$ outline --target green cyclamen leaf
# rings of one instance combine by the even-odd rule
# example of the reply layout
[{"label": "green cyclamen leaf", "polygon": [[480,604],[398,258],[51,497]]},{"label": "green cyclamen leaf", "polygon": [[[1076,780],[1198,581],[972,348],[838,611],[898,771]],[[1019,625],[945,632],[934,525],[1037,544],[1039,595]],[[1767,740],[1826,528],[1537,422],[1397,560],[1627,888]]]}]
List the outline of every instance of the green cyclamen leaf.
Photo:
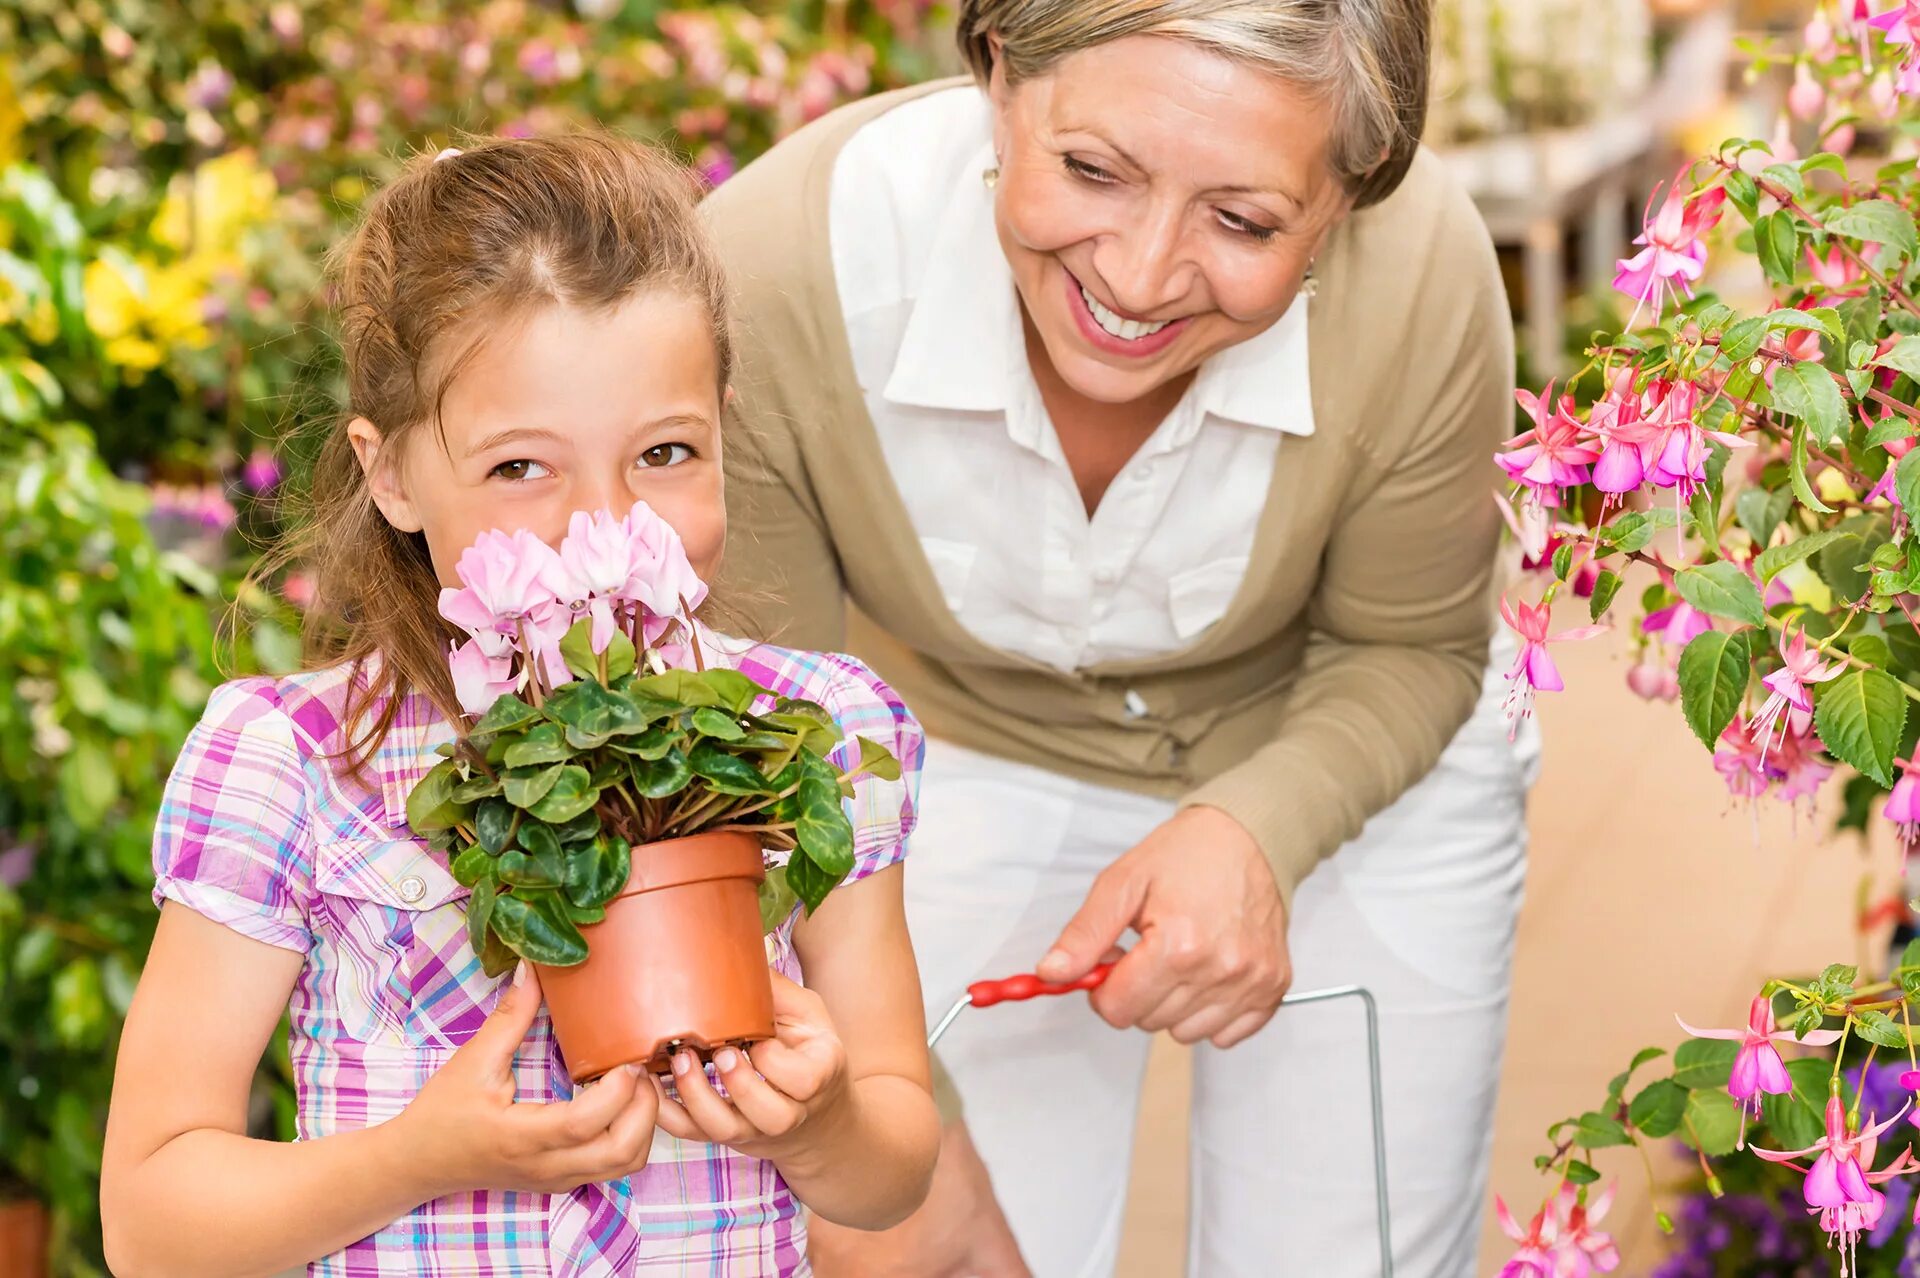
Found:
[{"label": "green cyclamen leaf", "polygon": [[584,961],[587,956],[587,946],[584,938],[552,893],[524,893],[516,892],[496,896],[491,913],[491,926],[515,952],[534,962],[550,966],[570,966]]},{"label": "green cyclamen leaf", "polygon": [[561,824],[572,820],[581,815],[597,801],[598,792],[591,782],[591,774],[584,768],[577,765],[563,765],[555,782],[543,798],[529,809],[530,814],[551,824]]},{"label": "green cyclamen leaf", "polygon": [[444,760],[429,771],[410,791],[406,804],[409,827],[415,834],[424,835],[436,830],[449,828],[459,821],[460,813],[452,798],[452,790],[459,778],[455,763],[451,760]]}]

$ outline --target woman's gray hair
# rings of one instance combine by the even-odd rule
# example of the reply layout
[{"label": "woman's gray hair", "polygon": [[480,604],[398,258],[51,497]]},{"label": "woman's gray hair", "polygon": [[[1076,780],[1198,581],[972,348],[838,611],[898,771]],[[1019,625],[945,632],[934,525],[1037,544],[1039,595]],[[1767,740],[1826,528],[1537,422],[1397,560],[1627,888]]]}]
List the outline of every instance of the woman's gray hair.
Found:
[{"label": "woman's gray hair", "polygon": [[994,67],[993,37],[999,37],[1009,85],[1044,74],[1064,56],[1134,34],[1180,38],[1269,72],[1324,98],[1335,110],[1330,162],[1357,208],[1376,203],[1396,189],[1412,161],[1424,126],[1427,104],[1432,0],[961,0],[957,33],[961,54],[983,85]]}]

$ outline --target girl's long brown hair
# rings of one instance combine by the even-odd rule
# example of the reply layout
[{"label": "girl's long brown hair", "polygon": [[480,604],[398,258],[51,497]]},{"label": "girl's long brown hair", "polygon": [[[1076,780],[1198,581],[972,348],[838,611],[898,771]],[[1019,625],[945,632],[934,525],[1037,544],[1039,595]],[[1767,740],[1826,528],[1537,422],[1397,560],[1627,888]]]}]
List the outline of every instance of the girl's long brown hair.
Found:
[{"label": "girl's long brown hair", "polygon": [[370,676],[352,681],[345,712],[347,769],[361,771],[387,735],[407,693],[424,694],[449,719],[460,713],[447,663],[448,643],[463,636],[436,611],[440,587],[422,534],[397,531],[378,511],[346,431],[349,420],[365,416],[382,432],[381,464],[391,464],[408,434],[430,423],[437,429],[444,392],[494,324],[531,308],[558,303],[595,312],[614,306],[643,290],[670,289],[703,303],[709,314],[723,388],[732,370],[723,273],[694,210],[698,190],[692,175],[658,150],[608,133],[587,132],[542,138],[486,140],[438,160],[424,153],[368,202],[356,231],[330,255],[349,401],[327,426],[292,533],[254,569],[263,578],[298,562],[315,583],[303,637],[304,665],[313,670],[351,661]]}]

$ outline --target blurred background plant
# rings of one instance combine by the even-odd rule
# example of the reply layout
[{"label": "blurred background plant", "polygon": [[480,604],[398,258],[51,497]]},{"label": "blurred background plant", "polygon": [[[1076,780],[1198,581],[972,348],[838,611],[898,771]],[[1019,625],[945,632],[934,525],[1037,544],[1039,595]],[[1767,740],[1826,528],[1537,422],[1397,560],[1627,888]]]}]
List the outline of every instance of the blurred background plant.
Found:
[{"label": "blurred background plant", "polygon": [[[53,1273],[102,1274],[96,1208],[99,1149],[118,1031],[153,931],[148,843],[161,784],[212,683],[231,674],[293,667],[305,582],[297,573],[241,598],[243,643],[217,644],[219,622],[252,558],[281,515],[274,497],[304,463],[300,433],[340,404],[319,261],[365,194],[413,154],[475,134],[529,134],[594,123],[665,142],[715,184],[780,137],[848,99],[951,69],[941,13],[924,0],[759,0],[719,6],[624,0],[442,2],[427,0],[12,0],[0,9],[0,1195],[51,1205]],[[292,1135],[282,1034],[260,1075],[254,1119],[262,1132]]]}]

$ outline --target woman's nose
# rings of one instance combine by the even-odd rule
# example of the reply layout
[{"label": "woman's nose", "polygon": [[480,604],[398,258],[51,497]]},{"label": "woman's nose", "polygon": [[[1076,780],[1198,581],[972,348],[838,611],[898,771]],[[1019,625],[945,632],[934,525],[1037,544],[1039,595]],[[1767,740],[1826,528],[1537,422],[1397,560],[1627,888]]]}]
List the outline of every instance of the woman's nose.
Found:
[{"label": "woman's nose", "polygon": [[1181,300],[1190,290],[1193,267],[1186,251],[1183,222],[1178,216],[1156,215],[1106,238],[1094,253],[1094,265],[1112,293],[1115,306],[1133,316],[1150,316]]}]

